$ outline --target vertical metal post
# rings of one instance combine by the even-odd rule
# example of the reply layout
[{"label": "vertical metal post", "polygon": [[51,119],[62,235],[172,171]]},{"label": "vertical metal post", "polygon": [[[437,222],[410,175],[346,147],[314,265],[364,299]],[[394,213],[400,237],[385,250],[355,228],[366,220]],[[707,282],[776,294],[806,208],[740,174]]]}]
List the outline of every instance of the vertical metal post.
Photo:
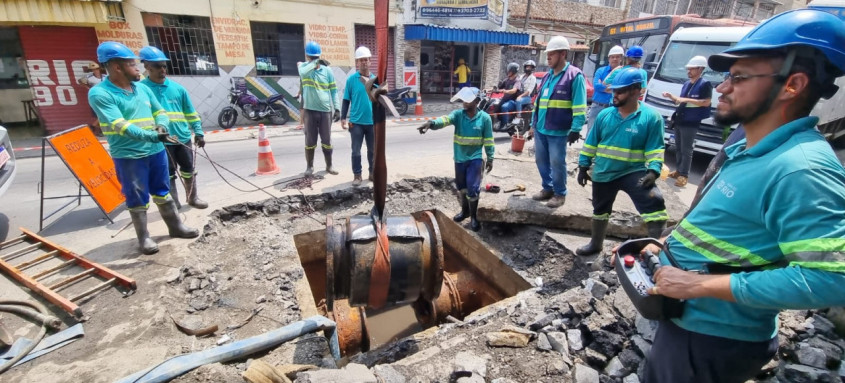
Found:
[{"label": "vertical metal post", "polygon": [[39,232],[43,229],[44,215],[44,193],[45,171],[45,163],[46,151],[47,139],[43,137],[42,142],[42,149],[41,168],[41,172],[40,183],[38,187],[40,196],[40,209]]}]

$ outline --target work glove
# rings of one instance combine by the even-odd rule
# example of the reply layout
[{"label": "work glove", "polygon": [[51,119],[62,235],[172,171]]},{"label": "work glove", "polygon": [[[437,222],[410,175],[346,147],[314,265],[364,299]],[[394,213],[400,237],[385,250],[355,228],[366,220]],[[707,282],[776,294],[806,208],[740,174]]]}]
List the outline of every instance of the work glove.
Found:
[{"label": "work glove", "polygon": [[492,158],[488,158],[486,164],[486,172],[489,173],[492,171],[493,167],[493,160]]},{"label": "work glove", "polygon": [[645,189],[649,189],[653,187],[659,175],[653,170],[649,169],[646,175],[641,178],[638,182],[639,186]]},{"label": "work glove", "polygon": [[170,143],[175,144],[179,143],[178,139],[174,136],[169,135],[169,133],[163,132],[165,133],[159,132],[157,134],[158,141],[164,143]]},{"label": "work glove", "polygon": [[205,144],[204,136],[198,135],[194,138],[195,144],[198,148],[202,148],[206,145]]},{"label": "work glove", "polygon": [[341,115],[340,110],[336,109],[334,111],[333,122],[337,122],[341,120],[340,119]]},{"label": "work glove", "polygon": [[577,176],[577,183],[583,187],[586,186],[587,182],[592,180],[589,174],[588,173],[589,167],[585,167],[581,166],[583,167],[579,167],[579,172]]},{"label": "work glove", "polygon": [[323,66],[330,66],[330,62],[328,60],[324,59],[320,58],[322,59],[318,59],[319,64]]},{"label": "work glove", "polygon": [[433,122],[429,121],[424,122],[421,126],[417,128],[420,133],[421,134],[425,134],[431,127]]},{"label": "work glove", "polygon": [[580,132],[570,131],[568,135],[567,140],[568,144],[571,145],[578,141],[580,138],[581,140]]}]

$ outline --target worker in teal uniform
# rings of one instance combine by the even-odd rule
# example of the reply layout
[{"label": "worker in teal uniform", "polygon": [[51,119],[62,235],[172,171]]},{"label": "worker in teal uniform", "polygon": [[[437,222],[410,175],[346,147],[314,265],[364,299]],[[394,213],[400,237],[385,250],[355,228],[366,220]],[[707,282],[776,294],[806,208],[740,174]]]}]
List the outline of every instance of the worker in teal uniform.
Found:
[{"label": "worker in teal uniform", "polygon": [[107,68],[108,76],[89,91],[88,100],[98,117],[111,154],[141,250],[145,255],[158,252],[158,246],[149,236],[147,228],[147,211],[151,195],[167,227],[170,237],[195,238],[200,234],[197,229],[186,227],[180,219],[175,202],[170,196],[167,157],[163,142],[176,143],[177,139],[168,133],[169,118],[151,90],[145,85],[139,83],[140,73],[137,67],[137,56],[125,45],[115,42],[103,42],[97,48],[98,61]]},{"label": "worker in teal uniform", "polygon": [[167,63],[168,59],[162,51],[155,47],[148,46],[141,49],[140,54],[141,60],[147,72],[147,77],[140,81],[152,90],[160,104],[165,108],[170,122],[168,128],[169,133],[177,138],[178,143],[166,143],[165,147],[169,158],[170,193],[178,208],[180,205],[177,191],[178,179],[184,180],[187,201],[190,206],[200,209],[208,208],[208,203],[198,197],[196,177],[195,158],[192,148],[192,137],[197,148],[203,148],[205,143],[201,120],[198,113],[194,107],[185,88],[167,77]]},{"label": "worker in teal uniform", "polygon": [[[591,240],[588,244],[575,250],[577,255],[592,255],[601,251],[613,205],[619,190],[628,194],[646,224],[649,236],[659,238],[662,234],[668,217],[663,196],[655,184],[662,168],[664,153],[664,123],[660,113],[637,100],[641,90],[642,76],[638,68],[628,68],[621,71],[611,87],[613,91],[612,108],[607,108],[599,113],[594,124],[590,129],[579,157],[579,172],[577,178],[579,185],[584,186],[592,179],[592,200],[593,210]],[[588,175],[592,164],[592,176]]]},{"label": "worker in teal uniform", "polygon": [[321,58],[322,51],[320,45],[313,41],[309,41],[305,48],[306,61],[297,66],[301,80],[305,124],[304,129],[305,135],[306,175],[313,175],[313,161],[319,135],[326,165],[326,173],[337,175],[338,173],[332,165],[333,146],[331,144],[331,124],[340,120],[340,113],[341,105],[339,100],[337,87],[334,75],[327,61]]},{"label": "worker in teal uniform", "polygon": [[[461,210],[453,219],[457,222],[461,222],[470,216],[472,231],[478,231],[482,228],[477,218],[477,213],[482,173],[485,169],[488,173],[492,171],[495,148],[492,130],[492,120],[489,114],[477,108],[479,101],[479,89],[472,87],[464,87],[453,97],[450,102],[463,101],[463,109],[455,110],[448,115],[426,122],[417,129],[424,135],[430,128],[436,130],[451,125],[455,127],[453,147],[454,155],[456,182]],[[486,165],[483,159],[483,154],[486,154]]]},{"label": "worker in teal uniform", "polygon": [[[778,346],[778,313],[784,309],[803,310],[845,305],[845,171],[829,144],[816,128],[819,119],[809,114],[820,98],[830,98],[839,90],[833,81],[845,73],[845,29],[839,18],[819,10],[801,9],[778,14],[756,27],[731,48],[709,57],[707,66],[716,71],[729,73],[729,77],[715,89],[721,94],[714,118],[719,125],[742,124],[747,137],[724,149],[727,158],[719,171],[705,187],[700,199],[665,240],[666,248],[660,255],[662,266],[654,275],[655,285],[648,293],[685,300],[682,316],[660,322],[645,366],[644,383],[679,382],[743,382],[754,377],[775,354]],[[670,256],[677,266],[670,266]]]}]

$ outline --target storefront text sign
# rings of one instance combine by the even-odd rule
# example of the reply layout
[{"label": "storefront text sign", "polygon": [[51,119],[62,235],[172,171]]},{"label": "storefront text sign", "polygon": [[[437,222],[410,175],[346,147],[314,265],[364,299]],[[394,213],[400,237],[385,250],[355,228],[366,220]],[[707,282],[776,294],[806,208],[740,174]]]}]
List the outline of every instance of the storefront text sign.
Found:
[{"label": "storefront text sign", "polygon": [[488,14],[488,0],[421,0],[419,9],[420,17],[427,18],[477,18],[486,19]]},{"label": "storefront text sign", "polygon": [[109,22],[106,24],[96,24],[95,29],[97,36],[99,42],[114,41],[124,44],[137,54],[144,46],[148,45],[145,31],[143,25],[135,23],[123,22]]},{"label": "storefront text sign", "polygon": [[322,52],[322,57],[326,59],[334,66],[351,66],[353,65],[351,52],[355,49],[351,46],[351,35],[349,26],[339,25],[313,24],[306,24],[306,41],[311,40],[315,41],[321,46]]},{"label": "storefront text sign", "polygon": [[251,31],[249,21],[241,18],[212,17],[212,25],[218,64],[219,65],[255,65],[255,60],[253,52]]}]

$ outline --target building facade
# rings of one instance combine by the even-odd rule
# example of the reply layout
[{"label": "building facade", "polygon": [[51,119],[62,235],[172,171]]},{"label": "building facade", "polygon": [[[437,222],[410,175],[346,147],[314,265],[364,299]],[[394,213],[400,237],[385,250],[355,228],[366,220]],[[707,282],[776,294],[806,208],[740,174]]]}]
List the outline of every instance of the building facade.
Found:
[{"label": "building facade", "polygon": [[[6,0],[0,14],[0,95],[0,120],[14,122],[26,120],[22,105],[33,104],[46,133],[54,133],[91,121],[92,113],[87,104],[87,89],[75,82],[87,64],[96,61],[96,46],[103,41],[119,41],[137,52],[145,45],[158,46],[170,59],[168,70],[171,78],[186,87],[206,127],[216,126],[219,111],[228,104],[229,91],[235,80],[245,78],[248,90],[260,98],[282,93],[290,103],[289,114],[297,119],[299,80],[296,64],[304,59],[304,42],[315,40],[321,44],[324,58],[330,61],[341,92],[347,76],[354,71],[354,49],[365,44],[376,54],[373,3],[369,0],[310,0],[292,1],[270,0],[220,0],[175,2],[167,0],[82,1],[78,0]],[[390,16],[391,34],[388,84],[391,88],[402,82],[402,55],[396,55],[396,22],[402,18],[401,3],[393,3]]]}]

